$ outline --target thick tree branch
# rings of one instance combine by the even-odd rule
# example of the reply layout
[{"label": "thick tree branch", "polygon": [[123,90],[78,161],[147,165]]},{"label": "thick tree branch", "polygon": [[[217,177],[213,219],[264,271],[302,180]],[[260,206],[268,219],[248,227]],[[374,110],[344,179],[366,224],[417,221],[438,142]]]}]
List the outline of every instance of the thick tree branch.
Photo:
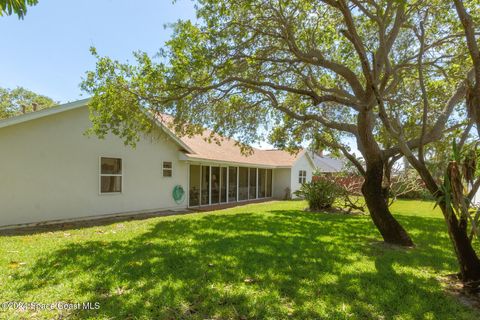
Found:
[{"label": "thick tree branch", "polygon": [[[421,20],[419,28],[420,28],[419,33],[417,36],[419,40],[420,44],[419,55],[417,65],[418,63],[418,68],[419,84],[421,91],[423,107],[422,118],[422,125],[420,139],[420,143],[418,149],[418,158],[420,162],[425,163],[424,152],[424,141],[426,133],[427,127],[427,123],[429,106],[429,102],[427,92],[425,85],[424,72],[423,62],[425,43],[425,32],[423,22]],[[424,17],[424,22],[427,18],[427,12]]]},{"label": "thick tree branch", "polygon": [[[467,90],[467,81],[463,80],[459,85],[456,90],[449,99],[443,109],[439,116],[434,124],[431,129],[426,132],[423,138],[423,143],[426,144],[440,139],[444,131],[447,122],[454,109],[459,103],[463,101]],[[416,138],[405,142],[408,148],[413,149],[418,148],[420,144],[420,138]],[[383,151],[386,158],[401,151],[398,145]],[[394,137],[398,136],[399,132],[395,129],[391,130],[386,126],[389,132],[393,133]],[[470,71],[467,76],[469,78],[473,77],[473,71]],[[387,114],[386,118],[387,122],[391,127],[390,121]],[[383,122],[383,118],[381,117],[381,118]],[[383,113],[386,115],[386,112]]]},{"label": "thick tree branch", "polygon": [[296,37],[290,22],[287,19],[278,9],[276,11],[280,25],[283,31],[283,38],[290,50],[297,58],[306,63],[322,67],[327,69],[342,77],[350,86],[355,95],[360,97],[364,96],[364,91],[362,86],[355,73],[343,64],[331,61],[325,58],[323,54],[319,50],[315,49],[305,52],[299,48]]},{"label": "thick tree branch", "polygon": [[244,84],[245,87],[251,90],[264,95],[268,97],[272,103],[273,108],[277,109],[292,118],[303,122],[312,121],[316,121],[328,128],[350,133],[356,135],[357,135],[357,130],[356,126],[351,124],[345,123],[341,123],[329,120],[325,118],[319,114],[300,114],[294,111],[288,107],[284,106],[279,102],[274,93],[268,90],[252,85]]},{"label": "thick tree branch", "polygon": [[480,52],[475,34],[475,31],[472,19],[469,13],[467,12],[462,0],[454,0],[455,7],[464,29],[467,44],[473,64],[474,71],[475,75],[475,81],[472,94],[473,99],[469,99],[469,103],[472,103],[470,113],[470,115],[475,119],[478,135],[480,139]]}]

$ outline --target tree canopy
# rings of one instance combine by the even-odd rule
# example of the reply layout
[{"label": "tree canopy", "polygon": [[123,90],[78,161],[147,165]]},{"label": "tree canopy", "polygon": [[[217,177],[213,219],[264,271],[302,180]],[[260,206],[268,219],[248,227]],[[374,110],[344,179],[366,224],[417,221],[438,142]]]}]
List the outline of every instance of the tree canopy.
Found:
[{"label": "tree canopy", "polygon": [[18,87],[14,89],[8,89],[0,88],[0,119],[8,118],[17,115],[47,108],[58,104],[54,100],[46,96],[35,93],[22,87]]},{"label": "tree canopy", "polygon": [[[418,83],[416,64],[421,55],[425,81],[436,108],[428,115],[434,120],[444,109],[450,96],[465,74],[465,67],[453,61],[467,57],[461,49],[460,36],[446,30],[452,11],[445,3],[385,1],[385,6],[369,1],[217,1],[199,1],[198,15],[200,22],[181,21],[173,25],[174,35],[160,51],[158,60],[140,52],[135,53],[136,64],[126,64],[99,56],[97,70],[87,74],[82,88],[95,95],[92,106],[103,105],[97,112],[97,128],[99,132],[107,128],[102,113],[122,115],[120,122],[110,121],[129,142],[134,140],[138,132],[148,127],[147,122],[141,120],[140,108],[173,113],[181,130],[191,133],[206,125],[226,136],[235,136],[246,143],[265,138],[259,135],[259,127],[270,133],[268,138],[280,147],[297,146],[303,140],[316,138],[330,144],[341,141],[337,135],[357,136],[356,117],[362,109],[370,109],[375,115],[379,114],[371,83],[375,83],[390,117],[400,119],[407,136],[417,137],[420,126],[422,101]],[[420,56],[418,43],[411,40],[419,37],[421,22],[423,25],[424,51]],[[373,131],[379,132],[382,126],[380,117],[376,116]],[[432,135],[438,135],[446,121],[442,119]],[[455,98],[449,107],[456,107],[460,99]],[[103,103],[95,101],[100,95]]]}]

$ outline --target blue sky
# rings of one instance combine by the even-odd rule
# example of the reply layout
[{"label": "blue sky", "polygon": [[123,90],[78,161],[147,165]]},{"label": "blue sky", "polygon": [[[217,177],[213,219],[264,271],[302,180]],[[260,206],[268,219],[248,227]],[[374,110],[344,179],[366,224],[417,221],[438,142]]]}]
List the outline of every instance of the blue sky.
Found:
[{"label": "blue sky", "polygon": [[57,101],[66,102],[83,98],[79,85],[85,72],[94,68],[95,61],[89,51],[89,46],[95,46],[99,54],[108,56],[124,61],[131,58],[132,51],[141,50],[151,54],[155,54],[171,34],[170,29],[165,29],[164,25],[180,19],[196,19],[192,0],[179,0],[174,4],[169,0],[144,0],[140,1],[124,0],[83,0],[79,1],[39,0],[38,6],[29,7],[25,20],[19,20],[16,16],[0,17],[1,42],[0,49],[0,87],[9,88],[21,86],[50,97]]}]

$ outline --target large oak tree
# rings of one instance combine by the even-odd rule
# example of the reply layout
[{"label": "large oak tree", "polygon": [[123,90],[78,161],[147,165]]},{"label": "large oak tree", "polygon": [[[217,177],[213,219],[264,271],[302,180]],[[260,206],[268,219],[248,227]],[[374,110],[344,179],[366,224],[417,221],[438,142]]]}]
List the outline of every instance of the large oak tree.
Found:
[{"label": "large oak tree", "polygon": [[[436,124],[430,117],[436,113],[438,102],[437,86],[432,86],[438,79],[438,75],[424,60],[429,54],[429,50],[425,50],[429,45],[431,36],[426,30],[426,26],[431,25],[430,11],[422,10],[423,18],[418,21],[417,38],[422,54],[417,57],[415,72],[419,76],[412,82],[418,89],[399,86],[400,95],[408,96],[408,92],[417,93],[420,100],[410,99],[406,103],[421,111],[420,131],[418,135],[419,145],[409,145],[404,129],[405,119],[392,119],[386,116],[385,106],[379,97],[380,115],[384,128],[395,141],[402,153],[419,173],[428,189],[435,198],[442,211],[460,268],[461,280],[476,288],[480,283],[480,261],[471,242],[473,237],[478,231],[477,221],[471,213],[472,199],[480,185],[480,178],[474,181],[475,161],[475,150],[469,150],[462,155],[462,148],[469,139],[478,140],[480,136],[470,134],[470,130],[475,127],[480,134],[480,122],[478,117],[480,89],[480,59],[473,20],[464,6],[463,1],[454,1],[454,7],[449,4],[441,10],[450,18],[445,21],[443,30],[450,33],[449,37],[453,39],[457,47],[455,58],[447,63],[443,63],[436,66],[442,73],[453,68],[459,70],[457,88],[449,98],[457,105],[457,112],[444,110],[444,114],[452,122],[457,122],[463,130],[458,140],[455,136],[451,160],[444,163],[445,178],[441,179],[436,178],[433,170],[429,167],[424,144],[429,140],[428,136],[429,128],[433,128]],[[469,1],[468,5],[478,9],[479,5],[478,1]],[[443,146],[448,146],[450,141],[442,140]],[[466,194],[464,190],[466,182],[470,189]]]},{"label": "large oak tree", "polygon": [[[174,34],[155,59],[141,52],[136,53],[137,64],[125,64],[99,55],[96,70],[88,73],[81,87],[94,95],[91,105],[94,132],[101,136],[111,131],[125,139],[126,143],[135,143],[139,132],[152,128],[146,112],[166,112],[175,115],[175,128],[179,134],[196,134],[207,126],[225,136],[234,136],[243,143],[259,140],[267,131],[272,141],[281,147],[292,147],[302,141],[315,139],[320,143],[342,152],[366,179],[362,189],[373,221],[386,242],[407,246],[413,245],[411,238],[390,212],[385,198],[384,171],[392,159],[403,153],[395,135],[393,144],[386,144],[380,130],[391,131],[402,120],[403,142],[412,150],[439,139],[449,127],[449,117],[461,101],[465,87],[459,75],[465,74],[461,66],[447,67],[459,54],[456,43],[461,36],[449,33],[445,28],[452,14],[441,1],[400,1],[318,0],[314,1],[288,0],[200,0],[197,8],[198,22],[181,21],[173,25]],[[410,97],[416,101],[421,94],[417,70],[419,62],[430,69],[436,81],[420,81],[425,86],[434,88],[435,106],[427,117],[431,124],[422,126],[422,113],[415,103],[406,103]],[[365,167],[350,152],[345,139],[354,139],[364,159]],[[428,18],[429,24],[421,24]]]}]

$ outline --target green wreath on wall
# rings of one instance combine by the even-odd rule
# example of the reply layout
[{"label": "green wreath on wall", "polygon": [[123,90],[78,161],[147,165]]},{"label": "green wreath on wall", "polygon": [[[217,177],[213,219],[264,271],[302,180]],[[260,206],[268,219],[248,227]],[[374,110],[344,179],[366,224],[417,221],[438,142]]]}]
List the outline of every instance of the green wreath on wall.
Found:
[{"label": "green wreath on wall", "polygon": [[185,198],[185,191],[181,185],[176,185],[173,189],[172,196],[174,200],[177,204],[182,204]]}]

